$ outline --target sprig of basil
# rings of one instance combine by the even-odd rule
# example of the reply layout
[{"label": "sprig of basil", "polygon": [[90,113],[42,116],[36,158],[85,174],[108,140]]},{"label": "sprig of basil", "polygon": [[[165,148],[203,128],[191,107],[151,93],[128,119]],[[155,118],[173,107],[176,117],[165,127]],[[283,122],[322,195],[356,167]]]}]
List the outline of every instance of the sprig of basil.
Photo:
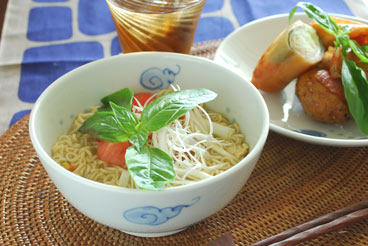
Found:
[{"label": "sprig of basil", "polygon": [[349,109],[352,115],[359,127],[363,133],[368,134],[368,102],[367,98],[368,92],[368,85],[365,73],[361,68],[357,67],[356,63],[347,59],[343,59],[342,70],[342,81],[344,88],[345,96],[348,102]]},{"label": "sprig of basil", "polygon": [[289,23],[291,23],[292,18],[296,11],[298,7],[302,8],[309,18],[313,19],[314,20],[324,29],[328,32],[334,35],[338,35],[339,33],[339,28],[335,21],[330,16],[317,6],[313,5],[312,3],[306,2],[298,2],[296,6],[292,9],[289,15]]},{"label": "sprig of basil", "polygon": [[368,82],[364,72],[361,68],[357,67],[356,63],[347,59],[345,55],[349,47],[359,59],[364,63],[368,63],[368,45],[361,46],[355,41],[350,39],[348,35],[352,29],[347,25],[339,27],[331,17],[321,9],[311,3],[305,2],[299,2],[291,11],[289,15],[289,22],[290,22],[297,8],[301,7],[310,18],[315,21],[327,32],[335,36],[336,40],[335,43],[335,47],[342,46],[342,58],[343,62],[341,74],[342,82],[344,89],[344,93],[347,100],[349,109],[355,121],[360,129],[364,134],[368,135]]},{"label": "sprig of basil", "polygon": [[126,164],[131,175],[137,185],[142,188],[146,189],[157,190],[161,189],[168,183],[172,182],[176,175],[172,158],[160,149],[150,147],[146,145],[148,139],[149,133],[161,129],[180,117],[197,105],[203,103],[213,100],[217,94],[207,89],[196,89],[176,91],[159,97],[144,108],[141,114],[141,121],[138,120],[137,116],[130,111],[133,96],[133,92],[129,89],[125,88],[101,99],[104,109],[96,113],[91,117],[85,121],[78,130],[83,133],[88,133],[97,138],[110,142],[121,142],[128,141],[133,145],[128,148],[125,156]]}]

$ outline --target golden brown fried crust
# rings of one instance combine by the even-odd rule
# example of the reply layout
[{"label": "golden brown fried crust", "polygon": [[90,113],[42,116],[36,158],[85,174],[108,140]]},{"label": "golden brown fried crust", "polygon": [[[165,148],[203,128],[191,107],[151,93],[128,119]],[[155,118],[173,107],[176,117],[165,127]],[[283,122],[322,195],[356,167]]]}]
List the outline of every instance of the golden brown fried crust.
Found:
[{"label": "golden brown fried crust", "polygon": [[[331,77],[328,71],[323,69],[313,68],[302,74],[298,79],[296,86],[296,94],[303,107],[304,111],[311,117],[316,120],[328,123],[343,123],[351,117],[346,100],[331,92],[331,86],[339,86],[337,83],[341,85],[341,81],[337,81]],[[326,87],[326,79],[328,80],[330,88]]]}]

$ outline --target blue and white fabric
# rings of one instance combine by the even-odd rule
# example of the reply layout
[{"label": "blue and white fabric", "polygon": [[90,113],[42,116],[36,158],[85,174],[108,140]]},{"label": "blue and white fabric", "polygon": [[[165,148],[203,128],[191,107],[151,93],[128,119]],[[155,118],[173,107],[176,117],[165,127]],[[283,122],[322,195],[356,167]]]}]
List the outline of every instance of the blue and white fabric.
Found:
[{"label": "blue and white fabric", "polygon": [[[6,14],[0,46],[0,135],[10,126],[30,112],[34,103],[42,92],[54,81],[62,75],[82,65],[95,60],[119,54],[121,51],[113,22],[105,0],[9,0]],[[298,1],[291,0],[207,0],[200,19],[195,37],[195,43],[224,38],[233,31],[243,25],[253,20],[271,15],[289,12]],[[358,0],[359,4],[355,0],[355,6],[343,0],[312,0],[312,2],[329,12],[350,15],[355,13],[366,14],[358,7],[363,5],[365,0]],[[353,12],[352,5],[357,10]]]}]

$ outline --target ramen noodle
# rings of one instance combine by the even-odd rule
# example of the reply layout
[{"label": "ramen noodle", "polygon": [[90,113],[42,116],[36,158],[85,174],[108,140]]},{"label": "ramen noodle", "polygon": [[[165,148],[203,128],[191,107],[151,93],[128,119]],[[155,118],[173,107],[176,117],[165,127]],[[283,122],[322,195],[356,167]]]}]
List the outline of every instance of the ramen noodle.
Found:
[{"label": "ramen noodle", "polygon": [[[245,140],[245,136],[241,134],[238,124],[230,122],[224,115],[205,108],[205,106],[198,106],[183,116],[169,125],[152,133],[152,139],[148,139],[148,145],[154,147],[159,148],[169,154],[174,161],[174,166],[176,173],[175,181],[165,187],[185,185],[217,175],[225,171],[233,166],[246,156],[249,151],[249,146]],[[100,160],[97,155],[98,140],[93,136],[79,132],[78,130],[85,120],[92,116],[97,110],[97,106],[91,108],[87,113],[79,113],[74,120],[70,129],[66,134],[59,137],[53,146],[51,151],[53,159],[62,166],[75,166],[74,173],[85,178],[106,184],[130,188],[137,188],[127,169],[121,167],[108,164]]]}]

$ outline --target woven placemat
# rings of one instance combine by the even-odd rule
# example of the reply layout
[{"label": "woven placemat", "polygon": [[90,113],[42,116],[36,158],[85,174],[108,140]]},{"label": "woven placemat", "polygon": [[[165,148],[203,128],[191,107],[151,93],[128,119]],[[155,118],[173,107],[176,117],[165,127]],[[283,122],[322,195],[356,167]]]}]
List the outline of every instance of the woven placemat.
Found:
[{"label": "woven placemat", "polygon": [[[368,147],[341,148],[313,145],[300,142],[270,132],[264,150],[256,167],[247,183],[231,203],[216,214],[178,234],[157,238],[139,238],[102,225],[81,214],[65,200],[47,176],[31,144],[28,132],[28,115],[0,137],[0,245],[6,246],[21,245],[165,245],[205,245],[225,233],[232,232],[236,245],[249,245],[285,230],[364,199],[368,197]],[[368,245],[368,221],[366,220],[335,232],[329,233],[300,245]],[[212,58],[220,40],[198,44],[193,50],[193,54]]]}]

